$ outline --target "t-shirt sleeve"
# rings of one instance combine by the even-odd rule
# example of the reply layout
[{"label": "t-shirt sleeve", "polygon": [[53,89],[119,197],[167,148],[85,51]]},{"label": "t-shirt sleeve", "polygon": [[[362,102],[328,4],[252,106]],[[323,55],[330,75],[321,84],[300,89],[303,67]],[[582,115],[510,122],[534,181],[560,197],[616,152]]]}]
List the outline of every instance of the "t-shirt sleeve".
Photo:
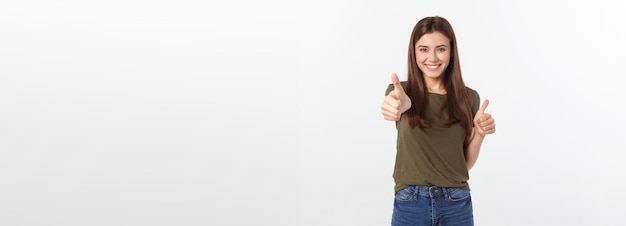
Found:
[{"label": "t-shirt sleeve", "polygon": [[385,96],[387,96],[393,89],[394,91],[394,87],[393,84],[389,84],[385,92]]},{"label": "t-shirt sleeve", "polygon": [[472,113],[472,117],[473,119],[480,107],[480,97],[477,91],[468,88],[470,100],[471,107]]}]

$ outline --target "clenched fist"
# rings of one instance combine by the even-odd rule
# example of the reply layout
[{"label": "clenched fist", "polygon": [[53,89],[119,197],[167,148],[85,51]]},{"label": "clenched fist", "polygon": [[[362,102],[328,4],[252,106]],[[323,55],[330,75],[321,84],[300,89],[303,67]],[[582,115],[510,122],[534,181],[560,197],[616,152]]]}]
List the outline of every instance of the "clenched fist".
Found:
[{"label": "clenched fist", "polygon": [[381,105],[381,111],[383,115],[384,119],[391,121],[398,121],[403,113],[411,107],[412,103],[410,99],[400,84],[397,74],[393,73],[391,77],[394,88],[384,99],[383,103]]},{"label": "clenched fist", "polygon": [[474,127],[477,134],[484,137],[486,135],[495,133],[496,128],[495,121],[491,114],[485,113],[485,111],[489,103],[489,100],[485,100],[480,108],[474,118]]}]

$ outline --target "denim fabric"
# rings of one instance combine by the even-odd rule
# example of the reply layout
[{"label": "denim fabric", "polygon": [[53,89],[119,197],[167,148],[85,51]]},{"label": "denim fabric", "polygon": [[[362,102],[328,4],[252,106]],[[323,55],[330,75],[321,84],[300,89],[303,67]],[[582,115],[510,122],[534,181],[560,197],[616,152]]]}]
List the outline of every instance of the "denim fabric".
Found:
[{"label": "denim fabric", "polygon": [[396,193],[391,225],[393,226],[473,226],[473,212],[470,191],[459,188],[450,188],[415,186],[410,186]]}]

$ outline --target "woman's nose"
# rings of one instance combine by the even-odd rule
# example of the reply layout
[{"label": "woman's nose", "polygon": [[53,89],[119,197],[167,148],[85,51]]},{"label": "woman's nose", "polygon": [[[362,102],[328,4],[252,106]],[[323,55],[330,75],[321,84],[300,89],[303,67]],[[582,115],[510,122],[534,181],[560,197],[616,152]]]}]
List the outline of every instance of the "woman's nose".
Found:
[{"label": "woman's nose", "polygon": [[436,53],[436,51],[432,51],[431,54],[430,59],[432,62],[436,62],[438,61],[438,57]]}]

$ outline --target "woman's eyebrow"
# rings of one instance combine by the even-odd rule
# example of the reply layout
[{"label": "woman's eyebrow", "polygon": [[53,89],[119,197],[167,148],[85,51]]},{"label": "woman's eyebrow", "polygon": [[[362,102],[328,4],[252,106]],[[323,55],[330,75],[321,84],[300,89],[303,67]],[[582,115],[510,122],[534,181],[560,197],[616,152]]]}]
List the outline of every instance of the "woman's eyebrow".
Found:
[{"label": "woman's eyebrow", "polygon": [[[443,45],[439,45],[434,48],[445,47],[449,47],[445,44],[441,44]],[[417,47],[422,48],[429,48],[429,46],[424,45],[420,45]]]}]

